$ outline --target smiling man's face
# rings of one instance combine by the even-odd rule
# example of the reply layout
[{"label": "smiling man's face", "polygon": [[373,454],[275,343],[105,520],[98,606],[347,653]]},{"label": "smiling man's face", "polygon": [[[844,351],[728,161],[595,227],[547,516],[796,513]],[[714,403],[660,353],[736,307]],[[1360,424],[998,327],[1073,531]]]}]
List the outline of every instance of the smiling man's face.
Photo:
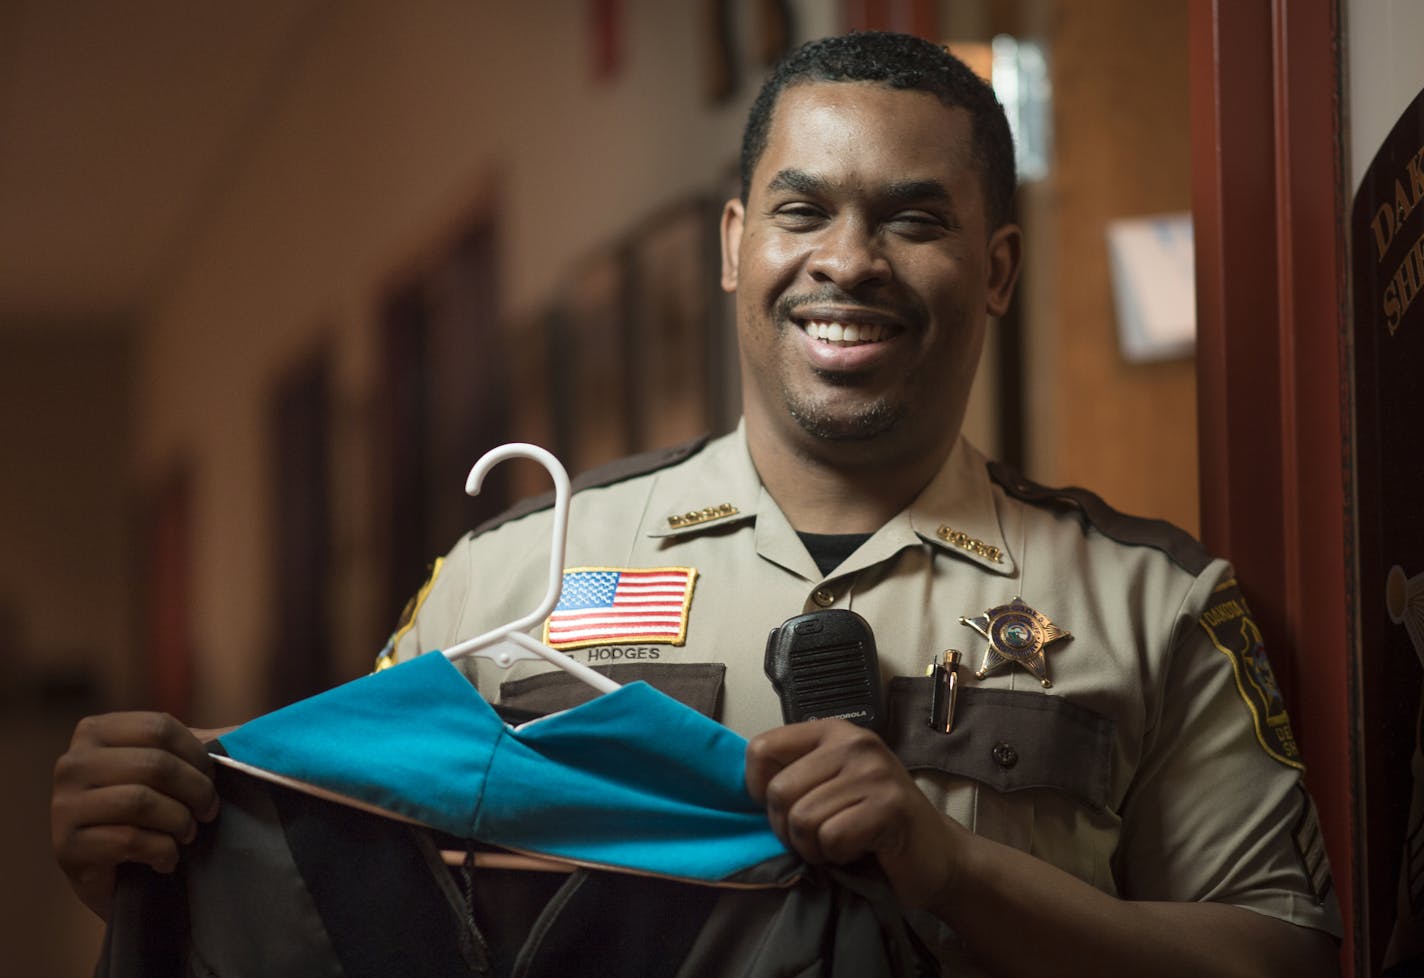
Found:
[{"label": "smiling man's face", "polygon": [[958,432],[983,340],[987,316],[1003,314],[1011,296],[1018,255],[1018,230],[1009,225],[989,233],[981,178],[973,161],[970,116],[929,94],[862,82],[815,82],[789,86],[776,103],[765,149],[753,172],[745,203],[730,201],[723,215],[723,288],[735,290],[747,424],[812,449],[813,443],[844,442],[893,450],[947,452]]}]

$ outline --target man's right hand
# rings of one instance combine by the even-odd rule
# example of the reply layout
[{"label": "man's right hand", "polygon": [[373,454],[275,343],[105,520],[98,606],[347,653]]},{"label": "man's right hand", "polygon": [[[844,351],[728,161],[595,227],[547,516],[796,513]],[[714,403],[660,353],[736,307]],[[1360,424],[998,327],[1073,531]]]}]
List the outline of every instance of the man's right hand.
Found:
[{"label": "man's right hand", "polygon": [[199,822],[211,821],[218,812],[218,797],[212,780],[214,765],[198,738],[174,718],[163,713],[129,712],[87,717],[77,724],[69,749],[55,764],[51,806],[52,845],[56,858],[82,901],[106,920],[113,900],[116,867],[123,862],[145,863],[160,872],[172,872],[178,864],[180,846],[195,838]]}]

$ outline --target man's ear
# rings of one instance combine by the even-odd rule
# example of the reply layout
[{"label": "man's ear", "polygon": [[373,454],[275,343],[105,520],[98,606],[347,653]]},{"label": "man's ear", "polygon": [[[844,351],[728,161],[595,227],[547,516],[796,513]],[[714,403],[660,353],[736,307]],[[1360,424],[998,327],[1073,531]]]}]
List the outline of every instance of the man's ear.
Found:
[{"label": "man's ear", "polygon": [[1001,225],[990,237],[987,248],[987,312],[995,318],[1006,314],[1010,304],[1021,265],[1022,245],[1022,231],[1016,224]]},{"label": "man's ear", "polygon": [[724,291],[730,293],[736,291],[738,279],[739,253],[744,223],[744,206],[738,198],[732,198],[727,201],[723,209],[720,226],[721,256],[721,286]]}]

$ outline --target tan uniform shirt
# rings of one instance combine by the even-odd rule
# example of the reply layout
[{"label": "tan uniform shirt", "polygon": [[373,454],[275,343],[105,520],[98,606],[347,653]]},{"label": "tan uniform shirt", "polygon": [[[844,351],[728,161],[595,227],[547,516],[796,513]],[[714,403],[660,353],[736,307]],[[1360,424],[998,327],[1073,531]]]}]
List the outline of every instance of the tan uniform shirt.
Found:
[{"label": "tan uniform shirt", "polygon": [[[569,653],[593,665],[652,666],[675,696],[680,672],[705,681],[709,663],[726,665],[721,694],[684,696],[748,738],[782,722],[780,703],[762,667],[768,632],[790,617],[821,608],[851,608],[873,627],[891,712],[889,739],[934,804],[975,832],[1040,857],[1108,893],[1131,899],[1226,902],[1339,935],[1340,924],[1322,844],[1283,709],[1229,566],[1167,524],[1122,517],[1087,493],[1041,489],[993,465],[962,439],[929,487],[826,577],[758,479],[740,429],[669,465],[575,494],[571,509],[566,568],[695,569],[682,643],[606,638]],[[547,589],[550,512],[546,509],[469,536],[452,549],[384,655],[391,662],[452,645],[529,613]],[[981,616],[1017,597],[1071,635],[1043,647],[1050,688],[1012,660],[976,679],[990,643],[960,619]],[[486,698],[545,707],[562,705],[545,684],[582,686],[564,675],[529,680],[551,667],[526,661],[504,671],[488,661],[465,660]],[[929,730],[926,668],[935,653],[951,648],[963,651],[962,691],[951,735]],[[954,936],[942,927],[928,935],[948,965],[959,960]]]}]

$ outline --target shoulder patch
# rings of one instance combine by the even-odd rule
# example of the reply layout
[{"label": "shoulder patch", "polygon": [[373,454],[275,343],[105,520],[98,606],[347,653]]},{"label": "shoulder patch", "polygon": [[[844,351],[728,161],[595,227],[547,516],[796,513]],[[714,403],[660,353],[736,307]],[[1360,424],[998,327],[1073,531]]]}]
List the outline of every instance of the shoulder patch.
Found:
[{"label": "shoulder patch", "polygon": [[415,595],[406,603],[400,615],[395,628],[382,651],[378,654],[373,672],[380,671],[396,664],[397,644],[414,626],[415,617],[434,586],[436,579],[443,567],[444,558],[436,558],[429,568],[426,579]]},{"label": "shoulder patch", "polygon": [[1211,603],[1199,620],[1214,646],[1229,659],[1238,691],[1250,712],[1258,742],[1269,756],[1290,767],[1304,770],[1299,750],[1291,729],[1283,698],[1267,659],[1261,634],[1251,616],[1237,582],[1233,579],[1222,584],[1212,594]]},{"label": "shoulder patch", "polygon": [[[650,451],[616,460],[594,468],[571,480],[572,493],[610,485],[675,465],[697,454],[710,441],[710,436],[704,435],[679,445]],[[550,491],[520,501],[498,515],[477,526],[468,536],[475,537],[530,514],[551,508],[554,503],[554,493]]]},{"label": "shoulder patch", "polygon": [[1076,487],[1058,488],[1046,487],[1033,482],[1003,463],[992,461],[987,465],[991,479],[1013,497],[1029,504],[1051,508],[1075,510],[1083,521],[1111,539],[1127,545],[1152,547],[1164,553],[1175,563],[1194,576],[1201,573],[1211,562],[1212,556],[1201,543],[1184,530],[1164,520],[1133,516],[1117,511],[1092,491]]}]

